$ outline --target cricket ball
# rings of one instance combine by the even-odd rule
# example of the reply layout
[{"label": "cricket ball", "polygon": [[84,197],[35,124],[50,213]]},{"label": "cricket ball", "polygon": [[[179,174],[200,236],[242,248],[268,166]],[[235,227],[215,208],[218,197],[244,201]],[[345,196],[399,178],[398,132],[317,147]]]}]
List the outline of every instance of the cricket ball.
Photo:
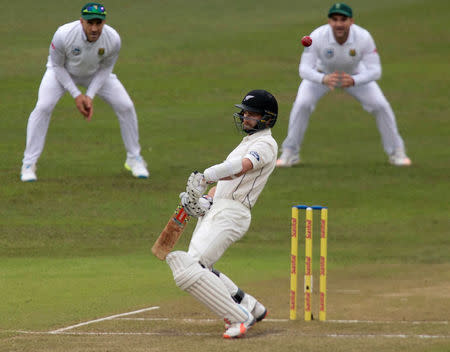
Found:
[{"label": "cricket ball", "polygon": [[312,44],[312,40],[311,37],[307,36],[304,36],[301,40],[301,42],[304,47],[308,47]]}]

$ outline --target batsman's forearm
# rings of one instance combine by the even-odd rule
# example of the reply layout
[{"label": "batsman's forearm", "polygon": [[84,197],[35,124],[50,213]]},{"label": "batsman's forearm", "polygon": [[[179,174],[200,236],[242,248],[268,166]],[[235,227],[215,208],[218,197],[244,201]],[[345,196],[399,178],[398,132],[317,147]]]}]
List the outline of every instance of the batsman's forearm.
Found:
[{"label": "batsman's forearm", "polygon": [[217,182],[221,179],[227,178],[228,177],[232,177],[242,171],[243,167],[242,163],[242,159],[238,158],[237,159],[227,160],[220,164],[217,164],[208,168],[204,171],[204,175],[206,182],[212,183],[213,182]]}]

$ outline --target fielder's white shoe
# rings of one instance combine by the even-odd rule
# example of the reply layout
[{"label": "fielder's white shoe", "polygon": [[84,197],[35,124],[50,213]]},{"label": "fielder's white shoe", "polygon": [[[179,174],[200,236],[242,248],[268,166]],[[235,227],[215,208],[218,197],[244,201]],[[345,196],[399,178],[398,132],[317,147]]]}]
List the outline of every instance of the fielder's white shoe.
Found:
[{"label": "fielder's white shoe", "polygon": [[256,321],[252,314],[246,310],[246,309],[241,306],[241,310],[242,309],[247,313],[248,317],[244,322],[238,322],[230,324],[226,331],[224,332],[223,337],[227,339],[236,338],[242,337],[255,322]]},{"label": "fielder's white shoe", "polygon": [[389,163],[395,166],[410,166],[412,163],[410,159],[407,156],[404,151],[400,150],[398,150],[389,156]]},{"label": "fielder's white shoe", "polygon": [[147,165],[143,158],[140,156],[136,156],[138,157],[131,157],[133,158],[128,157],[124,165],[124,166],[127,170],[131,171],[132,175],[137,178],[147,178],[149,177],[149,173],[147,169]]},{"label": "fielder's white shoe", "polygon": [[36,171],[36,164],[24,164],[21,169],[21,181],[24,182],[33,182],[37,180]]},{"label": "fielder's white shoe", "polygon": [[291,167],[300,163],[300,159],[299,156],[293,153],[289,150],[284,150],[286,151],[283,151],[280,157],[276,162],[276,167]]}]

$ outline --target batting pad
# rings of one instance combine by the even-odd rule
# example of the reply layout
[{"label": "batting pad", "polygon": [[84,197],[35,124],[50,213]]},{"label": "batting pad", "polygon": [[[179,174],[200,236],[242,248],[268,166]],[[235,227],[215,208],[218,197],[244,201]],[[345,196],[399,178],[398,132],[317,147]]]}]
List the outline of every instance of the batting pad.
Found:
[{"label": "batting pad", "polygon": [[175,251],[168,254],[166,258],[166,261],[171,269],[173,274],[174,280],[176,284],[180,289],[185,290],[198,280],[203,274],[203,269],[198,262],[195,261],[187,252],[179,251]]},{"label": "batting pad", "polygon": [[204,268],[187,253],[182,251],[176,251],[171,253],[167,256],[166,260],[173,273],[174,279],[177,286],[189,293],[195,298],[206,306],[219,316],[227,319],[231,322],[243,322],[247,320],[250,313],[233,301],[226,287],[220,278],[207,269]]}]

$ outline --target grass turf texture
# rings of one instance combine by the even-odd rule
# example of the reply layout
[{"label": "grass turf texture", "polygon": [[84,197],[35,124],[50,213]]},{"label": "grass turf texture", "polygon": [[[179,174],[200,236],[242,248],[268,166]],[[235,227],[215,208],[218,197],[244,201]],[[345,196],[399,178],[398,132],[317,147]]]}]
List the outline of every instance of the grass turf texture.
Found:
[{"label": "grass turf texture", "polygon": [[[51,37],[59,25],[76,19],[82,3],[27,0],[7,5],[0,29],[5,49],[0,58],[1,94],[0,256],[0,351],[158,350],[214,350],[265,350],[276,345],[282,350],[378,350],[445,351],[449,344],[448,333],[441,326],[352,326],[294,323],[257,325],[239,345],[220,340],[221,324],[190,326],[174,323],[162,326],[163,336],[75,336],[22,335],[13,331],[47,331],[89,320],[160,304],[159,316],[210,318],[215,317],[174,286],[169,268],[150,255],[150,247],[176,205],[178,195],[192,169],[202,169],[223,159],[242,137],[233,131],[232,120],[233,106],[252,88],[266,88],[278,98],[281,116],[273,132],[280,145],[286,134],[289,113],[299,82],[297,67],[301,51],[300,38],[324,22],[329,3],[298,1],[227,1],[150,3],[143,1],[106,3],[109,23],[120,32],[124,44],[115,71],[129,92],[137,108],[143,157],[149,162],[150,180],[133,180],[123,168],[125,155],[115,114],[98,98],[92,123],[85,123],[67,94],[54,110],[45,149],[38,165],[38,183],[24,184],[18,181],[28,115],[34,107]],[[382,89],[396,112],[398,125],[414,164],[411,168],[395,168],[387,165],[374,120],[352,98],[338,91],[323,98],[312,116],[302,151],[303,166],[274,172],[253,213],[253,223],[246,237],[228,251],[216,266],[267,303],[273,318],[288,318],[290,206],[301,203],[329,205],[329,319],[390,320],[448,320],[449,244],[448,201],[449,197],[448,102],[449,79],[446,17],[450,6],[447,1],[386,1],[359,1],[353,4],[356,22],[373,34],[383,63]],[[88,327],[83,331],[155,331],[153,324],[114,322]],[[392,333],[446,335],[448,339],[384,338],[380,335]],[[322,337],[331,331],[363,336],[338,339]],[[185,250],[193,227],[191,223],[177,248]],[[184,336],[182,332],[207,333],[203,336]],[[359,294],[342,294],[343,289],[360,290]]]}]

